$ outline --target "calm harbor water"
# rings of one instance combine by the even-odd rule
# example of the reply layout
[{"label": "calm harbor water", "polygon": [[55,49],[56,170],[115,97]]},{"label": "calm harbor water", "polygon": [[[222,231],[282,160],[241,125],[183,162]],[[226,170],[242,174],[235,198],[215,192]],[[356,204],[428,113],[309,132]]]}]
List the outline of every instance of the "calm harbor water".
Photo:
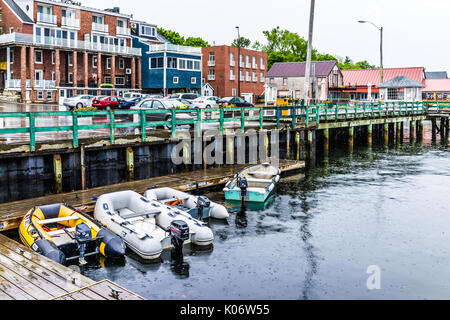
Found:
[{"label": "calm harbor water", "polygon": [[[149,299],[213,299],[447,299],[450,293],[450,216],[448,209],[450,189],[450,157],[447,140],[432,142],[428,127],[423,142],[410,143],[409,139],[389,147],[377,146],[371,150],[358,146],[352,153],[344,146],[332,148],[328,157],[319,154],[316,162],[308,167],[304,174],[282,180],[274,197],[263,207],[230,205],[231,216],[227,222],[211,221],[210,225],[215,235],[214,248],[208,251],[185,250],[183,262],[166,251],[160,263],[152,264],[141,262],[130,254],[122,261],[95,261],[81,272],[95,280],[107,278],[124,286]],[[367,267],[377,265],[381,270],[381,290],[367,290]],[[209,197],[217,201],[223,201],[223,193],[209,193]]]}]

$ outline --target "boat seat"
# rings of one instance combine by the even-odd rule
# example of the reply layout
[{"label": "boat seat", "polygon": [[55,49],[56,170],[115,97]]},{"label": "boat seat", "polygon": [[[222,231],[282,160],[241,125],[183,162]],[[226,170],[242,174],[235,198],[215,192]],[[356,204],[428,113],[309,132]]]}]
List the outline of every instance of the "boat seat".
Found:
[{"label": "boat seat", "polygon": [[268,176],[268,175],[272,176],[276,176],[277,175],[269,172],[260,171],[256,171],[254,172],[248,172],[249,175],[261,175]]},{"label": "boat seat", "polygon": [[161,213],[161,211],[159,210],[153,210],[142,212],[134,212],[130,210],[129,211],[131,212],[121,213],[120,216],[124,219],[128,219],[140,217],[151,215],[156,215]]},{"label": "boat seat", "polygon": [[158,201],[158,202],[165,203],[172,201],[178,201],[180,200],[185,201],[189,199],[189,197],[181,197],[179,198],[176,197],[167,199],[159,200]]},{"label": "boat seat", "polygon": [[37,223],[40,225],[50,224],[62,222],[67,221],[77,220],[81,219],[77,216],[70,216],[68,217],[58,218],[43,220],[38,221]]},{"label": "boat seat", "polygon": [[247,178],[248,183],[249,182],[253,182],[268,183],[272,183],[273,180],[271,179],[263,179],[251,178]]}]

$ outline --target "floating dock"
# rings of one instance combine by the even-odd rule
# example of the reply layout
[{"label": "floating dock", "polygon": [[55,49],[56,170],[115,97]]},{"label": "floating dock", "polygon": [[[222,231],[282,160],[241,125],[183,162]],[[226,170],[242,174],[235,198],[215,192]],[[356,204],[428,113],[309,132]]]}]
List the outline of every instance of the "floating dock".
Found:
[{"label": "floating dock", "polygon": [[[236,165],[210,169],[194,171],[129,182],[95,188],[87,190],[60,194],[55,194],[42,197],[0,204],[0,231],[16,229],[27,212],[33,207],[57,203],[66,203],[86,213],[92,213],[95,205],[94,197],[98,197],[104,194],[127,190],[133,190],[141,194],[150,188],[155,187],[170,187],[184,192],[197,190],[224,185],[238,172],[244,167],[249,166],[247,165]],[[305,162],[301,161],[281,160],[279,166],[282,172],[290,172],[305,168]]]},{"label": "floating dock", "polygon": [[144,298],[108,280],[96,282],[82,275],[71,269],[57,263],[33,251],[1,234],[0,235],[0,300],[49,300],[53,299],[64,300],[145,300]]}]

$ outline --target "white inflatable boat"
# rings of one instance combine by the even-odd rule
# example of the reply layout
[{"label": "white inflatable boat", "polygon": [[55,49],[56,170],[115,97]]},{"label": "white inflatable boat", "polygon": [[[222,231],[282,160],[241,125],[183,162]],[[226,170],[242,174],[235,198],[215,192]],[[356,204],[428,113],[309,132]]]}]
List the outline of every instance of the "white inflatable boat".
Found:
[{"label": "white inflatable boat", "polygon": [[227,219],[229,216],[227,209],[222,205],[212,202],[208,198],[201,196],[196,196],[170,188],[157,188],[148,190],[143,194],[147,199],[160,202],[180,209],[189,213],[193,218],[202,220],[202,219],[210,217],[217,219]]},{"label": "white inflatable boat", "polygon": [[181,250],[184,243],[193,243],[200,246],[207,246],[213,243],[213,232],[202,222],[192,218],[189,214],[173,207],[165,205],[155,201],[151,201],[137,193],[132,191],[124,191],[103,195],[98,198],[95,208],[94,217],[108,229],[122,238],[128,247],[142,258],[150,260],[158,258],[161,254],[163,250],[172,247]]}]

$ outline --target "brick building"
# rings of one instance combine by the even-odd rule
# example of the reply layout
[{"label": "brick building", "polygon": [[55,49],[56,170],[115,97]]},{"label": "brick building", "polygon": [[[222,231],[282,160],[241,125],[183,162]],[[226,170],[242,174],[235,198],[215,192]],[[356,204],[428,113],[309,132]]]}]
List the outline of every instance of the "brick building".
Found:
[{"label": "brick building", "polygon": [[0,84],[3,89],[17,91],[21,96],[23,101],[55,101],[78,94],[106,95],[119,95],[131,89],[139,89],[141,85],[141,50],[132,47],[130,24],[131,16],[120,13],[119,8],[101,10],[49,0],[0,0],[1,13],[0,28]]},{"label": "brick building", "polygon": [[[214,89],[214,95],[221,97],[238,96],[238,47],[225,46],[215,46],[202,48],[203,58],[203,76],[206,82],[210,84]],[[240,61],[241,67],[240,79],[241,95],[248,101],[255,102],[255,96],[260,96],[264,94],[265,77],[267,70],[267,53],[248,49],[241,49]]]}]

